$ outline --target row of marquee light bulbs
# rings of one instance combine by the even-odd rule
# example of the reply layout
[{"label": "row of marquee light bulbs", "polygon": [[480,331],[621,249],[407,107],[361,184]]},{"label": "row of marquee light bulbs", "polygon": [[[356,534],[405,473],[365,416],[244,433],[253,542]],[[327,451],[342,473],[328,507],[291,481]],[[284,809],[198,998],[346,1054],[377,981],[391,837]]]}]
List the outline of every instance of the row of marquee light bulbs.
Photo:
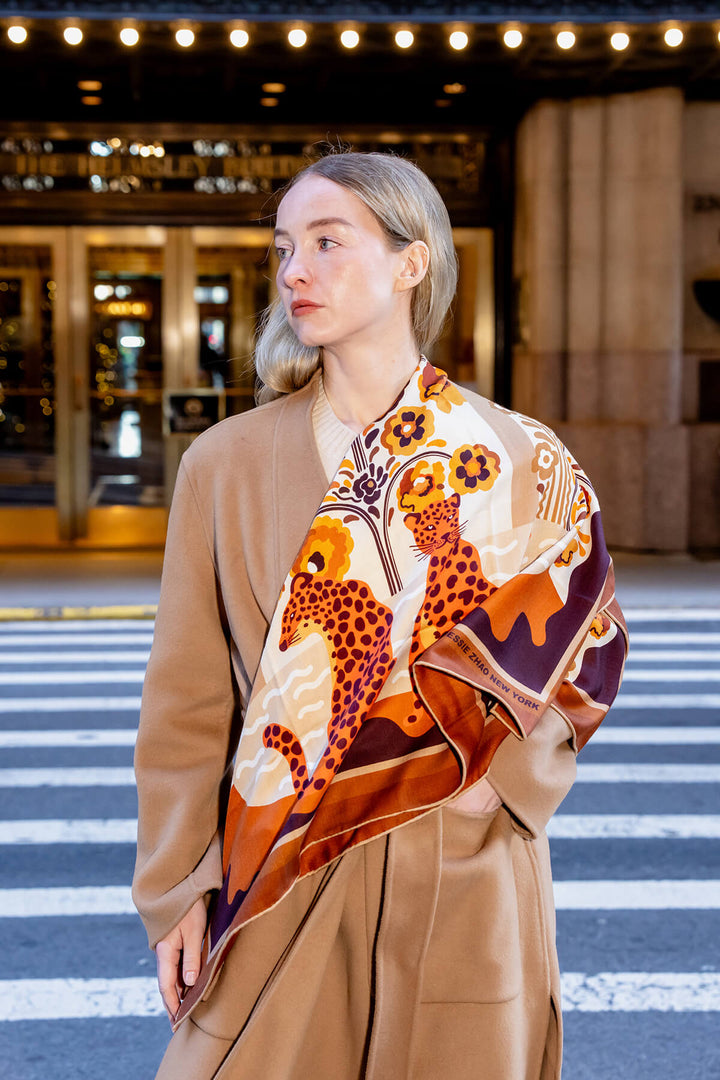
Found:
[{"label": "row of marquee light bulbs", "polygon": [[[523,27],[508,24],[500,28],[503,43],[509,50],[521,47],[525,39]],[[448,28],[448,43],[453,50],[462,51],[470,45],[470,35],[465,28]],[[684,30],[677,24],[667,24],[663,29],[664,43],[671,48],[676,48],[682,44],[684,37]],[[288,43],[295,48],[302,48],[309,41],[308,29],[296,24],[288,29],[287,36]],[[556,29],[556,45],[565,51],[573,48],[577,39],[575,30],[564,26]],[[123,25],[118,34],[121,43],[128,48],[136,47],[140,41],[140,31],[134,25]],[[399,49],[411,49],[415,40],[415,35],[410,27],[401,27],[394,30],[394,42]],[[189,48],[195,43],[196,33],[189,25],[177,26],[174,34],[175,40],[180,47]],[[235,48],[243,48],[250,43],[250,33],[244,26],[236,26],[229,31],[229,41]],[[62,33],[67,45],[76,46],[82,43],[84,36],[82,28],[75,23],[65,25]],[[340,43],[348,50],[354,49],[360,42],[360,32],[353,27],[346,27],[339,32]],[[617,51],[624,51],[631,43],[628,31],[617,28],[610,33],[610,46]],[[29,39],[26,25],[14,23],[7,27],[7,36],[13,44],[22,45]],[[720,43],[720,29],[717,39]]]}]

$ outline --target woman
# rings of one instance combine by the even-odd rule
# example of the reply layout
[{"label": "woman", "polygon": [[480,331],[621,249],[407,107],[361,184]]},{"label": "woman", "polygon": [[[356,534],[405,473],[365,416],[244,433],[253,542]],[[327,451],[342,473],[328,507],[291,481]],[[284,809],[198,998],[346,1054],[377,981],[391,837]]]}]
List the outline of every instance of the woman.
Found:
[{"label": "woman", "polygon": [[322,158],[300,173],[284,194],[277,213],[278,299],[268,312],[255,358],[269,404],[219,424],[195,441],[183,459],[171,512],[162,588],[136,751],[140,820],[134,896],[157,954],[159,985],[175,1031],[157,1077],[286,1080],[556,1079],[561,1069],[559,991],[546,823],[574,781],[576,754],[607,711],[621,680],[626,640],[593,491],[586,477],[549,430],[455,386],[422,356],[439,334],[455,289],[456,264],[447,212],[430,180],[409,162],[391,155],[343,153]]}]

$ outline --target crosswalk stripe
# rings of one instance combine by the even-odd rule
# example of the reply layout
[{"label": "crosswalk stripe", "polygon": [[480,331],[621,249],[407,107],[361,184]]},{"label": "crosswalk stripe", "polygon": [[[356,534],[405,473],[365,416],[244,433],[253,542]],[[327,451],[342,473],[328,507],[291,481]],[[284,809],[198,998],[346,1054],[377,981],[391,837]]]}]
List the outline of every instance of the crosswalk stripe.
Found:
[{"label": "crosswalk stripe", "polygon": [[[720,727],[684,727],[679,725],[670,727],[617,727],[609,723],[600,727],[593,735],[590,746],[601,744],[610,745],[713,745],[720,744]],[[0,733],[0,746],[2,746],[2,737]]]},{"label": "crosswalk stripe", "polygon": [[[594,880],[554,881],[555,904],[558,910],[720,910],[720,880]],[[81,886],[67,887],[0,889],[0,918],[115,916],[136,914],[129,886]]]},{"label": "crosswalk stripe", "polygon": [[[40,1021],[165,1016],[155,976],[121,978],[69,978],[0,980],[0,1022]],[[717,973],[675,972],[602,972],[593,974],[566,972],[561,975],[562,1011],[603,1012],[712,1012],[720,1010],[720,977]]]},{"label": "crosswalk stripe", "polygon": [[85,631],[99,636],[101,631],[108,632],[113,636],[120,631],[152,632],[154,620],[150,619],[70,619],[61,621],[53,620],[8,621],[0,625],[0,641],[7,635],[14,633],[33,634],[47,633],[61,636],[66,633],[81,632]]},{"label": "crosswalk stripe", "polygon": [[579,763],[577,769],[577,782],[593,783],[713,783],[720,782],[720,765],[715,764],[601,763]]},{"label": "crosswalk stripe", "polygon": [[69,634],[36,634],[32,635],[20,634],[0,634],[0,644],[3,648],[9,646],[14,647],[36,648],[40,645],[56,646],[61,645],[96,645],[105,648],[117,645],[151,645],[153,633],[120,633],[110,635],[106,633],[96,634],[87,634],[76,632]]},{"label": "crosswalk stripe", "polygon": [[720,880],[583,880],[579,881],[554,881],[555,904],[558,910],[669,910],[673,909],[714,910],[720,908]]},{"label": "crosswalk stripe", "polygon": [[604,972],[591,975],[565,972],[561,978],[561,987],[563,1012],[577,1011],[586,1012],[714,1012],[720,1010],[720,973],[668,972]]},{"label": "crosswalk stripe", "polygon": [[682,631],[676,632],[652,632],[636,631],[632,633],[631,646],[644,645],[668,645],[672,644],[685,645],[700,645],[704,644],[711,645],[720,644],[720,633],[714,632],[686,632]]},{"label": "crosswalk stripe", "polygon": [[[574,815],[561,813],[552,818],[547,827],[548,836],[554,840],[569,839],[720,839],[720,815],[636,815],[602,814]],[[0,830],[0,846],[67,844],[135,844],[137,834],[137,819],[48,819],[3,821]]]},{"label": "crosswalk stripe", "polygon": [[137,728],[128,729],[46,730],[20,731],[0,731],[0,748],[76,747],[89,747],[134,746],[137,734]]},{"label": "crosswalk stripe", "polygon": [[104,713],[110,711],[138,711],[141,703],[141,696],[125,697],[89,697],[8,698],[0,697],[0,714],[39,712],[69,712],[88,711]]},{"label": "crosswalk stripe", "polygon": [[698,622],[702,621],[713,622],[720,622],[720,609],[712,608],[624,608],[623,613],[628,624],[635,622]]},{"label": "crosswalk stripe", "polygon": [[666,669],[658,671],[650,669],[634,669],[630,667],[625,669],[623,682],[637,681],[652,682],[693,682],[720,681],[720,669]]},{"label": "crosswalk stripe", "polygon": [[[16,652],[0,654],[0,664],[9,665],[77,663],[107,664],[137,662],[146,663],[149,656],[149,650],[142,651],[116,651],[109,649],[106,641],[102,652],[92,652],[86,650],[82,652],[52,652],[45,650],[38,652]],[[35,673],[25,673],[25,679],[35,679]]]},{"label": "crosswalk stripe", "polygon": [[648,662],[676,662],[681,663],[710,661],[715,662],[720,661],[720,650],[687,650],[641,649],[631,650],[628,656],[628,664],[636,664]]},{"label": "crosswalk stripe", "polygon": [[135,780],[132,768],[102,766],[104,767],[36,768],[12,768],[0,769],[0,788],[59,787],[134,786]]},{"label": "crosswalk stripe", "polygon": [[39,819],[37,820],[20,820],[2,821],[0,829],[0,845],[98,844],[96,843],[116,844],[135,843],[137,836],[137,819]]},{"label": "crosswalk stripe", "polygon": [[552,839],[720,839],[720,815],[642,815],[599,814],[575,815],[558,813],[549,821],[546,834]]},{"label": "crosswalk stripe", "polygon": [[142,683],[145,674],[144,670],[120,671],[109,672],[105,669],[98,671],[74,672],[35,672],[31,674],[10,672],[0,672],[0,685],[26,685],[30,679],[34,685],[43,684],[57,685],[106,683]]},{"label": "crosswalk stripe", "polygon": [[[691,764],[579,763],[577,774],[577,783],[720,783],[720,764]],[[134,772],[130,767],[92,766],[86,767],[34,768],[10,768],[0,769],[0,788],[56,787],[134,786]]]},{"label": "crosswalk stripe", "polygon": [[[120,729],[79,729],[65,730],[55,729],[29,730],[0,730],[0,748],[107,747],[134,746],[137,735],[137,728]],[[603,745],[720,745],[720,727],[647,726],[623,727],[608,724],[599,728],[592,738],[591,746]]]},{"label": "crosswalk stripe", "polygon": [[94,886],[0,889],[0,918],[101,916],[128,915],[137,914],[132,901],[129,886]]},{"label": "crosswalk stripe", "polygon": [[720,694],[698,694],[694,693],[672,694],[656,694],[630,693],[622,691],[616,699],[613,707],[616,711],[620,709],[686,710],[709,709],[720,709]]}]

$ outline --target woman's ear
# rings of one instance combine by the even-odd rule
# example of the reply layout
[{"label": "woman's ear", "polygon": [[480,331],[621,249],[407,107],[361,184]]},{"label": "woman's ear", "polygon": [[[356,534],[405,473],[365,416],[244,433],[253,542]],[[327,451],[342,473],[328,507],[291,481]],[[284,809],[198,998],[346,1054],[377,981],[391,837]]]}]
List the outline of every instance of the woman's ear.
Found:
[{"label": "woman's ear", "polygon": [[430,253],[427,244],[420,240],[412,242],[399,252],[400,260],[400,272],[397,279],[398,290],[403,291],[414,287],[419,284],[426,275],[429,265]]}]

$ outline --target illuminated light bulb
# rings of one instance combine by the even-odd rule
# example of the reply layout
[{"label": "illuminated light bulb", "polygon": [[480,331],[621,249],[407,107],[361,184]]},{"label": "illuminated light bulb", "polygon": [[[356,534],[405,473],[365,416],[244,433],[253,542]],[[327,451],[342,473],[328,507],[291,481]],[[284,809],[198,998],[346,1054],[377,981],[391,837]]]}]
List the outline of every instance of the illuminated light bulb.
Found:
[{"label": "illuminated light bulb", "polygon": [[67,44],[74,46],[79,45],[83,39],[83,31],[77,26],[69,26],[63,31],[63,36]]},{"label": "illuminated light bulb", "polygon": [[412,31],[408,30],[400,30],[396,32],[394,40],[397,46],[402,49],[410,48],[414,42],[414,35]]},{"label": "illuminated light bulb", "polygon": [[341,44],[348,49],[353,49],[359,44],[360,38],[358,32],[350,29],[351,30],[345,30],[341,33],[340,38]]},{"label": "illuminated light bulb", "polygon": [[575,45],[576,39],[574,32],[567,30],[558,32],[556,39],[557,45],[561,48],[565,50],[571,49]]},{"label": "illuminated light bulb", "polygon": [[235,29],[230,34],[230,41],[233,46],[237,48],[244,48],[249,42],[249,35],[247,31],[243,29]]},{"label": "illuminated light bulb", "polygon": [[610,42],[613,49],[617,51],[623,51],[629,46],[630,40],[629,35],[624,32],[616,32],[611,35]]},{"label": "illuminated light bulb", "polygon": [[674,48],[682,44],[684,37],[683,31],[678,27],[671,27],[665,32],[664,39],[666,44],[670,47]]},{"label": "illuminated light bulb", "polygon": [[503,36],[503,41],[506,47],[513,49],[520,47],[524,41],[522,31],[515,29],[508,29]]},{"label": "illuminated light bulb", "polygon": [[188,28],[181,28],[175,32],[175,39],[178,45],[184,48],[187,48],[193,45],[195,38],[194,32]]},{"label": "illuminated light bulb", "polygon": [[22,44],[27,40],[28,34],[26,28],[20,25],[10,25],[7,30],[7,35],[10,41],[15,44]]},{"label": "illuminated light bulb", "polygon": [[301,28],[296,27],[290,30],[288,34],[288,41],[291,46],[295,48],[301,48],[307,43],[307,33]]},{"label": "illuminated light bulb", "polygon": [[279,105],[279,99],[275,97],[264,97],[259,100],[262,107],[275,107]]},{"label": "illuminated light bulb", "polygon": [[449,43],[452,48],[459,51],[464,49],[468,46],[469,42],[468,34],[464,31],[453,31],[449,37]]},{"label": "illuminated light bulb", "polygon": [[265,94],[274,95],[284,93],[286,89],[286,85],[282,83],[269,82],[262,84],[262,89]]},{"label": "illuminated light bulb", "polygon": [[126,27],[120,30],[119,38],[122,44],[128,47],[132,47],[138,44],[140,35],[136,28]]}]

